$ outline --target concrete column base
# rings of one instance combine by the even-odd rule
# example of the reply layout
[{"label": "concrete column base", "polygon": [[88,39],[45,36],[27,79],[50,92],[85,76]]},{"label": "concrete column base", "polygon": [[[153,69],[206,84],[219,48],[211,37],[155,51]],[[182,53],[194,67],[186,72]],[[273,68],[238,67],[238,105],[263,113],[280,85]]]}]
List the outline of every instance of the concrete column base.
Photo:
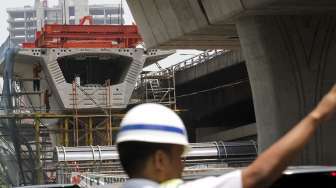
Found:
[{"label": "concrete column base", "polygon": [[[269,146],[283,135],[299,121],[303,117],[313,109],[325,93],[329,90],[336,80],[336,16],[330,16],[319,15],[309,16],[268,16],[250,16],[239,19],[237,26],[240,38],[244,56],[247,61],[247,66],[252,89],[255,109],[258,132],[258,140],[260,149],[263,150]],[[313,164],[336,165],[336,151],[335,147],[336,139],[336,119],[324,125],[319,128],[314,137],[305,149],[299,156],[296,164]]]}]

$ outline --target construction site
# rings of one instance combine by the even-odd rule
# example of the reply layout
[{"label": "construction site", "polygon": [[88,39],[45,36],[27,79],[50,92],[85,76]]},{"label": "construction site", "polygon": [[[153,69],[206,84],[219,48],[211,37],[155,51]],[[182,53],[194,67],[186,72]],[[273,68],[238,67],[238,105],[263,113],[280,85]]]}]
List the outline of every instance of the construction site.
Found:
[{"label": "construction site", "polygon": [[[131,108],[141,103],[157,103],[167,106],[179,114],[192,111],[186,107],[177,104],[177,100],[184,98],[176,84],[176,75],[180,72],[206,63],[220,57],[224,57],[229,61],[241,62],[241,55],[231,50],[221,49],[205,50],[199,54],[163,69],[157,62],[177,52],[172,50],[146,49],[137,25],[123,25],[123,10],[121,4],[114,6],[120,23],[112,24],[95,22],[96,17],[83,13],[81,17],[71,23],[71,13],[59,9],[63,15],[62,20],[58,21],[41,23],[40,29],[36,26],[35,38],[19,42],[10,37],[0,48],[0,67],[3,80],[3,88],[1,96],[0,127],[0,185],[5,187],[9,185],[14,186],[56,184],[77,184],[87,188],[101,185],[122,183],[128,179],[121,167],[115,145],[115,139],[119,129],[119,125],[126,112]],[[192,139],[195,143],[191,144],[192,149],[184,158],[186,167],[183,173],[184,180],[193,179],[209,174],[214,175],[233,170],[237,167],[243,167],[251,163],[257,155],[257,145],[252,133],[245,136],[242,140],[231,142],[238,139],[218,140],[200,142],[196,139]],[[198,94],[246,83],[246,79],[242,78],[237,82],[223,85],[210,90],[191,91]],[[159,71],[142,71],[149,66],[156,66]],[[247,115],[244,124],[253,123],[254,118]],[[35,3],[48,8],[47,1],[39,1]],[[20,14],[11,9],[9,13],[12,17]],[[70,2],[64,1],[64,6],[72,6]],[[13,19],[11,24],[17,24],[18,20]],[[249,99],[245,101],[244,105],[250,105]],[[40,13],[28,10],[33,15]]]}]

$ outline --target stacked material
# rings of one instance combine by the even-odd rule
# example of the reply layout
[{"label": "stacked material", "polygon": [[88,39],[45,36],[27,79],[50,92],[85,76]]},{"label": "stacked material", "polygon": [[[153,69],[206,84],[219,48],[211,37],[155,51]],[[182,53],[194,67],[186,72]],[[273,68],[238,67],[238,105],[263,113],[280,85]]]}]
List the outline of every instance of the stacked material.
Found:
[{"label": "stacked material", "polygon": [[[203,176],[205,174],[212,174],[223,173],[223,171],[229,171],[234,167],[240,167],[245,166],[254,160],[257,155],[257,147],[255,141],[248,141],[246,142],[219,142],[197,143],[191,144],[191,151],[184,156],[184,161],[186,167],[183,174],[185,179],[193,179],[193,177]],[[101,177],[105,176],[118,177],[126,177],[121,167],[118,156],[116,146],[85,146],[81,147],[55,147],[54,160],[57,164],[57,183],[70,183],[71,176],[75,172],[79,174],[87,174],[84,176],[97,176]],[[120,178],[124,180],[126,178]]]}]

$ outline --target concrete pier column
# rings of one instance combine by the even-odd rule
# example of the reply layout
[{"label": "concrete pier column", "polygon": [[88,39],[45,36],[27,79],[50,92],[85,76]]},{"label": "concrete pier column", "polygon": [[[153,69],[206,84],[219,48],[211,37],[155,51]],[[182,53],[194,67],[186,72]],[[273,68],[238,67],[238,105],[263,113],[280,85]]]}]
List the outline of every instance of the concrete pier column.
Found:
[{"label": "concrete pier column", "polygon": [[[238,33],[239,34],[244,55],[247,61],[247,66],[252,89],[258,132],[258,140],[260,149],[263,150],[269,146],[291,128],[314,107],[325,93],[329,90],[336,80],[336,16],[326,16],[322,15],[306,16],[276,16],[268,15],[266,16],[251,16],[240,18],[237,23]],[[336,119],[324,125],[319,128],[314,137],[298,158],[297,164],[315,164],[336,165]]]}]

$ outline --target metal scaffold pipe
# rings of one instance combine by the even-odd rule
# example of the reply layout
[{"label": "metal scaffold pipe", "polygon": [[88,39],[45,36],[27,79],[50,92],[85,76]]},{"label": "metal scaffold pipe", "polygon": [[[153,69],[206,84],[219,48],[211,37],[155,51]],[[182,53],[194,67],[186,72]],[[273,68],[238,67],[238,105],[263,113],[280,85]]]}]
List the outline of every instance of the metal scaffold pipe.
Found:
[{"label": "metal scaffold pipe", "polygon": [[[219,142],[199,143],[195,143],[191,144],[191,149],[185,157],[186,160],[213,159],[217,159],[225,161],[240,160],[240,159],[253,160],[257,155],[257,147],[255,141],[247,141],[245,142]],[[59,146],[55,148],[54,156],[54,160],[57,162],[85,161],[96,161],[119,160],[117,151],[116,146],[92,146],[70,147],[65,147]]]}]

